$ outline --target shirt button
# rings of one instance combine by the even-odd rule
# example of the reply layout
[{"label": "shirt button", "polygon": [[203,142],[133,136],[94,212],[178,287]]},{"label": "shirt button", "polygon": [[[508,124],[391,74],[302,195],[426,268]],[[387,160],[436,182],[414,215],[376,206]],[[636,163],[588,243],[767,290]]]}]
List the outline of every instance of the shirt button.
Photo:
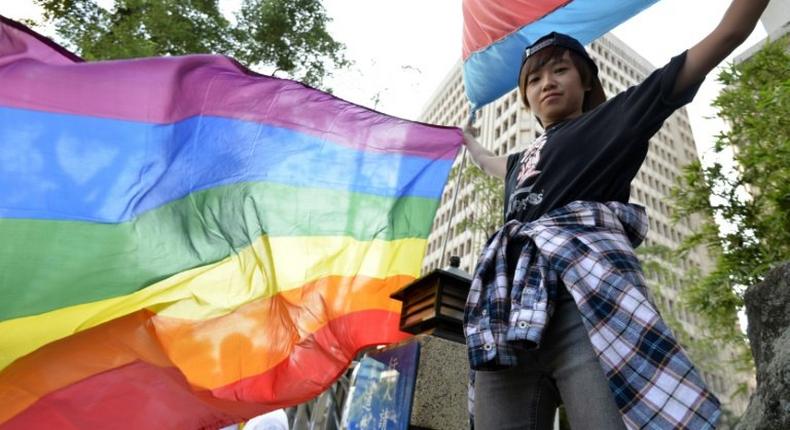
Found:
[{"label": "shirt button", "polygon": [[482,310],[481,314],[483,315],[481,316],[485,316],[487,315],[487,311],[485,308],[484,310]]},{"label": "shirt button", "polygon": [[518,327],[522,329],[527,328],[528,325],[526,321],[519,321],[517,325]]},{"label": "shirt button", "polygon": [[483,348],[485,351],[489,351],[493,349],[493,346],[490,344],[485,344],[484,343]]}]

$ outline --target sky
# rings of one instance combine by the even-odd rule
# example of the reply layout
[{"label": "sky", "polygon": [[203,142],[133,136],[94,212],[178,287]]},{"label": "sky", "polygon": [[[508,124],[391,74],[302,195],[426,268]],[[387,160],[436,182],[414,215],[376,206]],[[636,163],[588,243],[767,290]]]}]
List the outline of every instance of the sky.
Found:
[{"label": "sky", "polygon": [[[346,56],[354,62],[350,69],[338,71],[328,82],[335,95],[358,104],[370,107],[394,116],[416,120],[426,103],[455,63],[460,59],[462,20],[460,0],[323,0],[327,13],[333,19],[328,28],[334,38],[346,44]],[[614,34],[656,66],[662,66],[673,56],[694,45],[716,26],[729,4],[729,0],[661,0],[655,5],[613,30]],[[712,118],[716,114],[709,105],[720,89],[714,71],[705,82],[694,101],[687,108],[698,149],[702,155],[710,152],[714,137],[725,125]],[[0,13],[13,19],[39,17],[39,11],[31,0],[0,0]],[[759,24],[756,30],[734,55],[757,43],[765,37],[765,30]],[[223,11],[231,12],[237,8],[241,0],[219,0]],[[37,29],[48,36],[54,36],[51,29]],[[99,0],[102,5],[111,5],[113,0]]]}]

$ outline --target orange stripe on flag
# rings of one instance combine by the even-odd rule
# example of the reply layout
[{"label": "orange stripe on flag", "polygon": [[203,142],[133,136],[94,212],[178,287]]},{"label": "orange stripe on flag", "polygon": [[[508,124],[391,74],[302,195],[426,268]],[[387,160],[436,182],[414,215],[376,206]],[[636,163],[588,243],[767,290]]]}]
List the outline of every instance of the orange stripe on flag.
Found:
[{"label": "orange stripe on flag", "polygon": [[[197,389],[189,385],[181,373],[173,367],[159,367],[139,360],[89,377],[46,395],[6,422],[0,422],[0,430],[37,428],[78,429],[105,428],[110,422],[113,429],[184,428],[216,428],[244,420],[265,411],[301,403],[315,397],[347,369],[348,362],[361,348],[381,342],[383,334],[369,330],[385,322],[397,323],[400,314],[379,310],[369,310],[345,315],[332,321],[297,345],[290,357],[264,373],[213,392]],[[405,335],[394,330],[387,342],[395,342],[403,339]],[[345,331],[344,339],[335,339],[336,332]],[[333,345],[340,346],[340,351],[331,351]]]},{"label": "orange stripe on flag", "polygon": [[[400,313],[400,302],[388,298],[390,293],[414,279],[408,276],[395,276],[383,280],[360,277],[326,277],[296,290],[288,291],[267,299],[258,300],[242,306],[231,314],[205,321],[184,320],[158,316],[153,319],[159,339],[171,360],[183,371],[190,383],[202,388],[214,389],[266,371],[287,357],[293,345],[333,320],[343,315],[369,309],[379,309]],[[239,357],[257,357],[246,361]]]},{"label": "orange stripe on flag", "polygon": [[[288,360],[297,345],[331,322],[353,313],[370,310],[386,311],[392,317],[361,329],[368,332],[365,340],[368,344],[387,343],[405,337],[396,329],[400,303],[388,298],[389,294],[412,280],[411,276],[395,276],[384,279],[357,277],[327,277],[293,290],[245,304],[230,314],[207,320],[189,320],[160,316],[147,311],[140,311],[95,327],[50,344],[16,361],[0,373],[0,422],[7,420],[46,395],[94,375],[140,360],[161,367],[177,366],[195,389],[210,389],[224,388],[243,379],[260,375]],[[365,345],[355,345],[351,336],[332,331],[333,336],[342,336],[327,344],[327,348],[340,348],[336,351],[326,351],[327,357],[336,355],[353,357],[356,350]],[[357,334],[361,328],[344,327]]]}]

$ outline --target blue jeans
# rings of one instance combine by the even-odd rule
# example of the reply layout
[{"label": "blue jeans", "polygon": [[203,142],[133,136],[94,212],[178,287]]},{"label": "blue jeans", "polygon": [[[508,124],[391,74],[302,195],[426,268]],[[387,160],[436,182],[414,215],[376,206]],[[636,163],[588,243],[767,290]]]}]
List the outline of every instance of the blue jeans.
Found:
[{"label": "blue jeans", "polygon": [[475,430],[529,429],[534,430],[552,429],[555,412],[559,405],[564,404],[571,428],[575,430],[617,430],[625,427],[603,371],[593,350],[579,312],[573,299],[563,286],[560,292],[553,315],[544,334],[541,348],[534,350],[521,350],[518,354],[518,365],[510,369],[498,371],[477,371],[475,383]]}]

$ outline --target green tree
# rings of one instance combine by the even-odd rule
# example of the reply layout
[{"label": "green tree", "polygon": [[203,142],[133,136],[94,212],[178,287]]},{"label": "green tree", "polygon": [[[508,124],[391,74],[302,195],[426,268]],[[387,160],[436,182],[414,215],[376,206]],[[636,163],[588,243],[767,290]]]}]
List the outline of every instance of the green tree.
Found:
[{"label": "green tree", "polygon": [[720,154],[730,148],[738,168],[728,170],[719,162],[707,167],[696,161],[687,167],[672,192],[676,221],[697,212],[707,219],[719,219],[732,227],[724,231],[711,222],[685,240],[678,251],[681,255],[696,246],[706,246],[715,258],[715,266],[709,274],[693,273],[685,296],[689,306],[708,319],[715,336],[724,339],[742,338],[736,324],[737,310],[742,308],[742,288],[758,283],[767,271],[782,262],[790,260],[790,54],[788,48],[790,39],[784,38],[767,45],[746,62],[731,66],[720,74],[719,79],[726,87],[714,102],[719,117],[728,123],[730,129],[717,136],[714,152]]},{"label": "green tree", "polygon": [[454,166],[450,174],[450,179],[453,183],[458,180],[462,180],[462,184],[472,184],[472,197],[469,202],[476,207],[470,216],[459,221],[457,225],[457,230],[470,230],[477,234],[481,234],[487,238],[497,231],[502,224],[502,218],[504,194],[504,184],[502,180],[488,175],[474,164],[468,163],[463,170],[459,173],[459,165]]},{"label": "green tree", "polygon": [[43,9],[45,20],[54,23],[56,31],[69,47],[88,60],[103,60],[162,55],[180,55],[196,53],[218,53],[228,55],[248,66],[260,65],[269,66],[311,85],[320,87],[332,68],[341,68],[350,65],[344,55],[344,45],[328,34],[326,26],[330,21],[320,0],[243,0],[234,24],[221,14],[217,0],[116,0],[111,10],[103,8],[94,0],[34,0]]}]

